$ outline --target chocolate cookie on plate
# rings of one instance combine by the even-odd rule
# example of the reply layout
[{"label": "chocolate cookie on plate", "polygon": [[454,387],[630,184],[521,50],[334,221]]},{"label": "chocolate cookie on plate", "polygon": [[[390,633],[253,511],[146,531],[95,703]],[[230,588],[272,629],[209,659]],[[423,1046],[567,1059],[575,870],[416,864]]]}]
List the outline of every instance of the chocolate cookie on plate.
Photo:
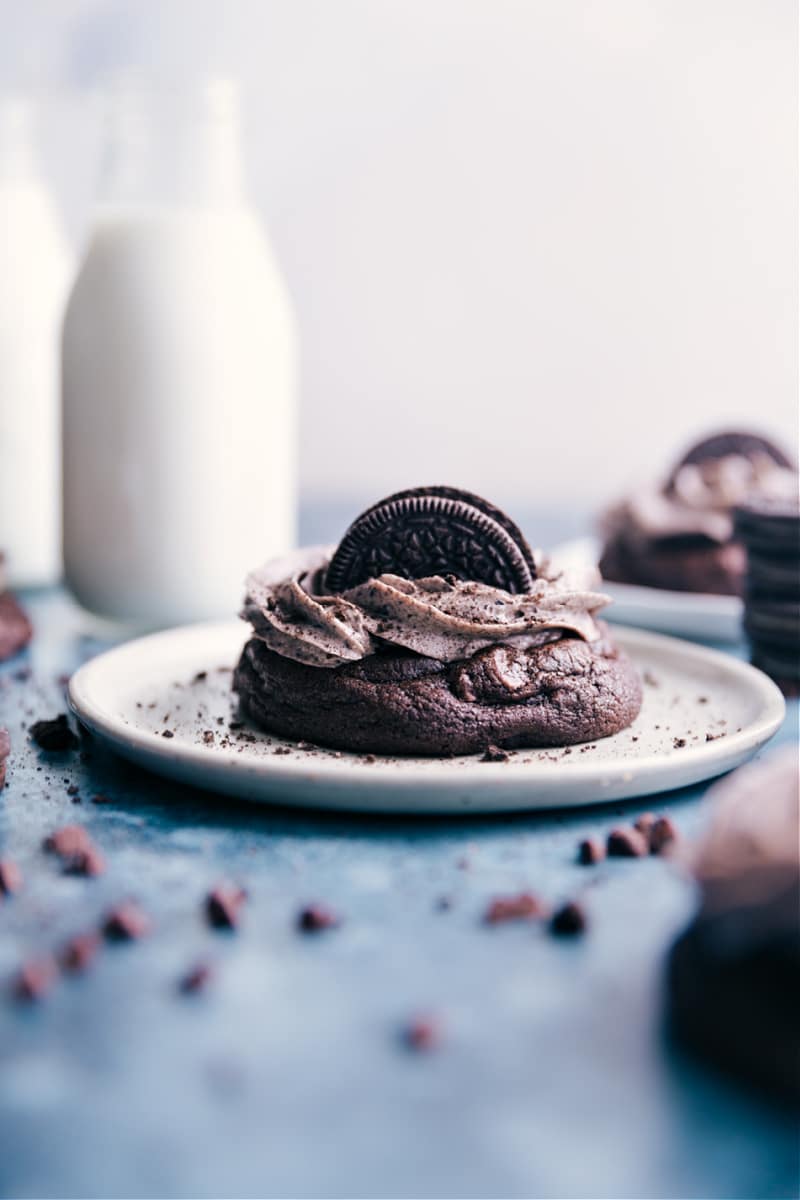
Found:
[{"label": "chocolate cookie on plate", "polygon": [[597,572],[555,573],[535,558],[514,522],[481,498],[452,488],[432,487],[400,492],[369,508],[348,529],[335,551],[311,550],[288,562],[272,563],[249,576],[243,615],[254,629],[233,677],[243,713],[264,729],[286,736],[353,751],[440,756],[484,752],[487,746],[514,747],[570,744],[611,735],[633,722],[641,704],[641,686],[633,665],[615,646],[598,612],[610,601],[596,590]]},{"label": "chocolate cookie on plate", "polygon": [[606,513],[601,524],[605,542],[599,568],[608,580],[672,590],[730,595],[742,594],[747,556],[734,528],[734,509],[752,500],[779,499],[797,495],[797,472],[784,452],[771,441],[753,433],[729,432],[703,439],[684,454],[663,483],[638,490]]}]

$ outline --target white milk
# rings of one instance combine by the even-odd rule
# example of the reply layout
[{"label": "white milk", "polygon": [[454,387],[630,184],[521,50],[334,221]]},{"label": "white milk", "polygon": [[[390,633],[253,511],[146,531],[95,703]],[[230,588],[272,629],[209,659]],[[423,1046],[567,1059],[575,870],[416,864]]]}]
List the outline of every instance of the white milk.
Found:
[{"label": "white milk", "polygon": [[7,578],[12,585],[36,585],[54,582],[61,574],[59,527],[59,453],[58,352],[61,318],[72,271],[72,260],[45,182],[40,174],[33,144],[30,109],[24,100],[0,99],[0,551],[6,554]]},{"label": "white milk", "polygon": [[[295,538],[294,412],[295,408],[295,333],[291,310],[281,275],[255,213],[241,194],[230,93],[211,90],[204,96],[212,111],[191,122],[185,137],[132,171],[125,158],[113,199],[100,212],[66,312],[63,340],[64,463],[64,552],[68,583],[83,605],[106,616],[154,625],[236,614],[240,604],[245,572],[260,561],[289,549]],[[165,200],[151,196],[148,171],[156,162]],[[163,142],[161,133],[142,124],[137,133]],[[174,122],[166,141],[175,139]]]}]

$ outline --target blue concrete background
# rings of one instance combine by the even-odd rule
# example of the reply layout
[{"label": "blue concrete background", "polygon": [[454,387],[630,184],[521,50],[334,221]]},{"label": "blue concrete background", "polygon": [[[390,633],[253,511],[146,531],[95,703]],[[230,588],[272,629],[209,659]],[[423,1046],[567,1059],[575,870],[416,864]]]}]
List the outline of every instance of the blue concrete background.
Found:
[{"label": "blue concrete background", "polygon": [[[662,1003],[665,952],[694,907],[693,886],[666,860],[612,861],[588,870],[574,864],[576,842],[650,807],[668,811],[685,835],[698,832],[708,817],[702,786],[639,804],[568,813],[461,820],[364,818],[249,807],[161,782],[112,758],[95,745],[84,763],[78,754],[43,755],[28,742],[26,725],[64,709],[62,676],[104,646],[91,622],[60,591],[25,597],[37,629],[31,651],[0,669],[0,723],[11,730],[13,755],[0,804],[0,851],[22,865],[27,888],[0,908],[0,1194],[6,1197],[548,1197],[769,1198],[797,1195],[797,1131],[790,1119],[684,1059],[663,1037]],[[134,895],[154,918],[154,934],[140,944],[108,948],[85,978],[66,980],[39,1006],[19,1006],[7,985],[23,956],[58,947],[68,935],[94,926],[110,903]],[[530,887],[550,902],[580,896],[592,924],[581,941],[558,941],[536,924],[486,928],[479,920],[489,897]],[[65,877],[39,847],[49,830],[76,819],[85,824],[108,858],[107,875],[93,880]],[[233,935],[210,931],[202,918],[202,897],[222,877],[240,881],[251,892],[241,929]],[[443,1042],[432,1054],[411,1054],[398,1039],[404,1021],[421,1010],[441,1015]],[[343,927],[315,938],[303,937],[293,927],[299,905],[318,898],[342,911]],[[190,998],[177,993],[178,977],[200,958],[214,962],[217,974],[206,993]],[[315,512],[304,521],[307,541],[337,536],[340,514]],[[797,705],[776,741],[796,740]],[[89,802],[99,791],[111,800],[100,807]],[[66,792],[78,785],[80,806]]]}]

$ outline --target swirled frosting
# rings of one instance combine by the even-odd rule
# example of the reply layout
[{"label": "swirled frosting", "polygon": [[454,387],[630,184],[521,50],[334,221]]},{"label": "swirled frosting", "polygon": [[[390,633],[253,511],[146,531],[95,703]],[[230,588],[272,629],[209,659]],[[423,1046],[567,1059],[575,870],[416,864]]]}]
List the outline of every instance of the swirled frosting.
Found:
[{"label": "swirled frosting", "polygon": [[752,456],[733,454],[698,464],[685,464],[678,469],[669,488],[642,488],[608,512],[604,523],[608,534],[623,529],[637,533],[643,540],[653,541],[691,535],[701,535],[714,543],[725,544],[733,537],[733,509],[755,499],[792,497],[797,495],[798,480],[796,472],[777,464],[768,454],[758,453]]},{"label": "swirled frosting", "polygon": [[320,586],[332,550],[316,546],[266,564],[248,576],[243,618],[251,623],[255,635],[274,652],[301,663],[331,668],[372,655],[385,643],[445,662],[466,658],[487,647],[501,643],[527,648],[570,635],[592,642],[600,635],[594,614],[611,600],[594,589],[601,577],[594,568],[556,572],[543,563],[531,593],[512,594],[486,584],[436,576],[412,581],[387,573],[336,595],[326,595]]}]

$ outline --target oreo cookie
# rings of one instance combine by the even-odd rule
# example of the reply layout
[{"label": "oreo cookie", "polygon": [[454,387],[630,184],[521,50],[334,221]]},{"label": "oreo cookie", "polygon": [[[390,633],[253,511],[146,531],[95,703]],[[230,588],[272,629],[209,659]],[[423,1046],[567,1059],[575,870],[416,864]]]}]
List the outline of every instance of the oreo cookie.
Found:
[{"label": "oreo cookie", "polygon": [[382,574],[392,574],[411,579],[439,575],[480,582],[517,594],[529,591],[537,574],[531,550],[517,526],[502,512],[476,495],[453,488],[434,486],[406,490],[394,494],[367,509],[349,527],[330,562],[324,583],[327,592],[341,592]]},{"label": "oreo cookie", "polygon": [[800,505],[767,501],[738,509],[735,515],[736,534],[748,551],[748,571],[745,599],[744,629],[750,640],[752,662],[772,677],[787,694],[796,695],[800,686]]},{"label": "oreo cookie", "polygon": [[784,558],[800,562],[800,504],[784,500],[772,501],[765,499],[755,504],[741,507],[735,511],[735,529],[737,538],[746,544],[749,551],[764,554],[772,558]]},{"label": "oreo cookie", "polygon": [[715,434],[702,440],[689,449],[675,467],[667,484],[668,491],[673,488],[678,473],[684,466],[697,465],[735,455],[750,459],[760,454],[770,457],[778,466],[793,469],[794,465],[784,452],[776,445],[762,436],[750,433],[732,431]]}]

